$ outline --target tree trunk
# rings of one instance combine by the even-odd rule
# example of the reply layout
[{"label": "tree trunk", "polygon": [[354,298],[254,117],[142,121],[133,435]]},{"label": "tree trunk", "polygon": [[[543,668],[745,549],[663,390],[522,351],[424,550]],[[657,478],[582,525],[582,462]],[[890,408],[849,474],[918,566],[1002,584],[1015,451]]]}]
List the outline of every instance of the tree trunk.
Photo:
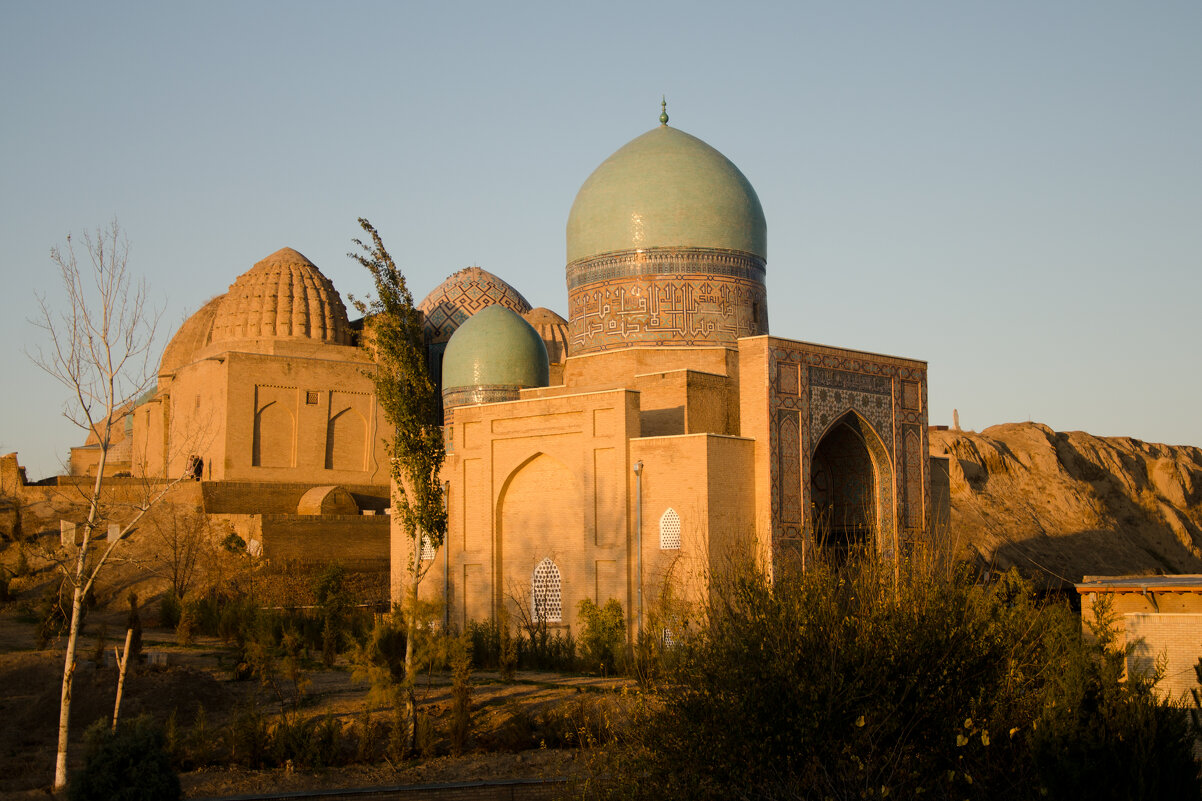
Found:
[{"label": "tree trunk", "polygon": [[405,677],[405,698],[407,725],[406,738],[406,747],[411,755],[417,752],[417,712],[415,690],[415,643],[417,631],[416,619],[417,605],[417,596],[420,579],[421,538],[420,533],[416,531],[412,537],[413,549],[412,554],[411,585],[408,592],[408,610],[406,616],[406,632]]},{"label": "tree trunk", "polygon": [[76,559],[71,620],[69,626],[60,701],[60,715],[55,770],[54,791],[62,790],[67,784],[67,756],[70,712],[75,668],[75,655],[84,599],[87,589],[87,554],[97,522],[102,483],[107,460],[113,405],[110,401],[106,409],[106,422],[101,440],[102,446],[96,477],[90,500],[88,519]]},{"label": "tree trunk", "polygon": [[126,677],[131,647],[131,643],[133,635],[133,628],[127,629],[127,635],[125,641],[124,653],[117,653],[119,673],[114,710],[112,725],[112,730],[115,734],[117,730],[119,715],[119,711],[123,694],[124,681]]},{"label": "tree trunk", "polygon": [[73,686],[73,676],[75,669],[75,652],[83,599],[82,575],[77,575],[73,594],[72,613],[69,627],[60,700],[60,713],[55,771],[54,790],[58,791],[64,788],[67,782],[67,756],[70,710]]}]

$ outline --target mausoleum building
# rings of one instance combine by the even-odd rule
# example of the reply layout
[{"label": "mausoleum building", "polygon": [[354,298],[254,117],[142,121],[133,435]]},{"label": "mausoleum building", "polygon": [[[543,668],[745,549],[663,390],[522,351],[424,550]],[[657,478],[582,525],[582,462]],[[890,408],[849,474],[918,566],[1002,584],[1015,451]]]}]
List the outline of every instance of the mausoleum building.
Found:
[{"label": "mausoleum building", "polygon": [[[704,591],[706,577],[730,558],[754,558],[768,571],[779,570],[820,543],[834,549],[865,546],[889,557],[924,535],[932,521],[927,435],[927,366],[922,361],[783,338],[768,330],[768,226],[756,191],[735,164],[702,140],[669,126],[665,112],[660,125],[615,151],[583,183],[567,216],[565,274],[567,319],[531,303],[503,279],[475,266],[454,273],[420,302],[432,370],[441,390],[447,458],[442,471],[450,527],[443,547],[422,554],[429,567],[422,594],[445,601],[448,620],[458,625],[495,616],[502,606],[558,627],[574,627],[579,601],[619,599],[635,633],[666,589],[686,599]],[[391,566],[394,600],[399,600],[410,555],[404,533],[389,525],[388,426],[374,396],[370,359],[332,283],[303,255],[286,247],[261,260],[182,324],[163,354],[156,388],[128,411],[108,471],[157,478],[196,477],[205,514],[224,522],[267,557]],[[94,471],[98,446],[92,441],[72,451],[72,472]]]},{"label": "mausoleum building", "polygon": [[[566,250],[567,325],[564,341],[554,325],[522,332],[517,311],[472,317],[448,337],[441,375],[448,457],[443,470],[450,526],[444,548],[423,555],[432,560],[422,594],[444,599],[453,624],[492,617],[505,604],[515,616],[539,617],[552,627],[574,627],[580,600],[620,600],[633,632],[647,623],[649,610],[666,589],[686,598],[703,591],[706,577],[730,557],[752,557],[771,572],[820,542],[837,549],[860,544],[891,556],[926,532],[931,516],[927,450],[926,363],[771,336],[767,316],[767,230],[762,206],[750,182],[727,158],[704,142],[667,125],[666,113],[660,126],[634,139],[603,162],[583,184],[568,215]],[[394,594],[410,557],[408,542],[393,531]],[[527,346],[541,338],[546,349]]]}]

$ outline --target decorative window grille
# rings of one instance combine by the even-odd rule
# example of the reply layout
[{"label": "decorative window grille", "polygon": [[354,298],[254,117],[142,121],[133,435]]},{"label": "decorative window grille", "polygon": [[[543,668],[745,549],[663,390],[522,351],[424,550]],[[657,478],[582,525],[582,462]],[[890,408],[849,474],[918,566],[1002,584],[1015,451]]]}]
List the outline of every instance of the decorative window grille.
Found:
[{"label": "decorative window grille", "polygon": [[535,619],[539,621],[557,623],[562,622],[561,581],[559,570],[551,559],[546,558],[537,565],[534,571],[532,581],[532,608]]},{"label": "decorative window grille", "polygon": [[421,551],[421,557],[422,561],[429,561],[435,559],[435,551],[428,536],[423,534],[422,536]]},{"label": "decorative window grille", "polygon": [[664,648],[671,648],[674,644],[674,640],[671,632],[669,628],[663,628],[662,633],[662,640]]},{"label": "decorative window grille", "polygon": [[661,517],[659,526],[660,536],[660,550],[675,550],[681,548],[681,521],[679,516],[672,508],[668,508]]}]

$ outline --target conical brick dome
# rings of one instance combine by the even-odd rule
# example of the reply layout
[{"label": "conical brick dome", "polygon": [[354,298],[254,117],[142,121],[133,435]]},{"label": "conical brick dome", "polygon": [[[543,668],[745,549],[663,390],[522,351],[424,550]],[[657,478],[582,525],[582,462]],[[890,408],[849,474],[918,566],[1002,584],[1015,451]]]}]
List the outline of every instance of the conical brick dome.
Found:
[{"label": "conical brick dome", "polygon": [[349,345],[351,341],[346,309],[332,284],[309,259],[291,248],[283,248],[257,263],[234,282],[218,307],[213,321],[212,342],[251,339],[309,339],[331,344]]}]

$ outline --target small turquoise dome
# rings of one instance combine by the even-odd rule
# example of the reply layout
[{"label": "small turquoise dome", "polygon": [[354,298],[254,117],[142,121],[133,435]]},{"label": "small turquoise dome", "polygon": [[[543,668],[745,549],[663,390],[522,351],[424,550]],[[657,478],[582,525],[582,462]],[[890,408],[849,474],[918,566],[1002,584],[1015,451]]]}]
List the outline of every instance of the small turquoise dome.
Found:
[{"label": "small turquoise dome", "polygon": [[576,196],[567,223],[567,263],[609,252],[668,247],[711,248],[746,252],[766,260],[766,224],[759,198],[748,180],[732,162],[704,141],[664,124],[632,140],[604,161],[587,179]]},{"label": "small turquoise dome", "polygon": [[521,315],[499,304],[492,304],[477,312],[462,323],[447,343],[442,366],[442,391],[472,387],[497,387],[526,388],[547,386],[549,379],[549,362],[546,348],[541,336]]}]

